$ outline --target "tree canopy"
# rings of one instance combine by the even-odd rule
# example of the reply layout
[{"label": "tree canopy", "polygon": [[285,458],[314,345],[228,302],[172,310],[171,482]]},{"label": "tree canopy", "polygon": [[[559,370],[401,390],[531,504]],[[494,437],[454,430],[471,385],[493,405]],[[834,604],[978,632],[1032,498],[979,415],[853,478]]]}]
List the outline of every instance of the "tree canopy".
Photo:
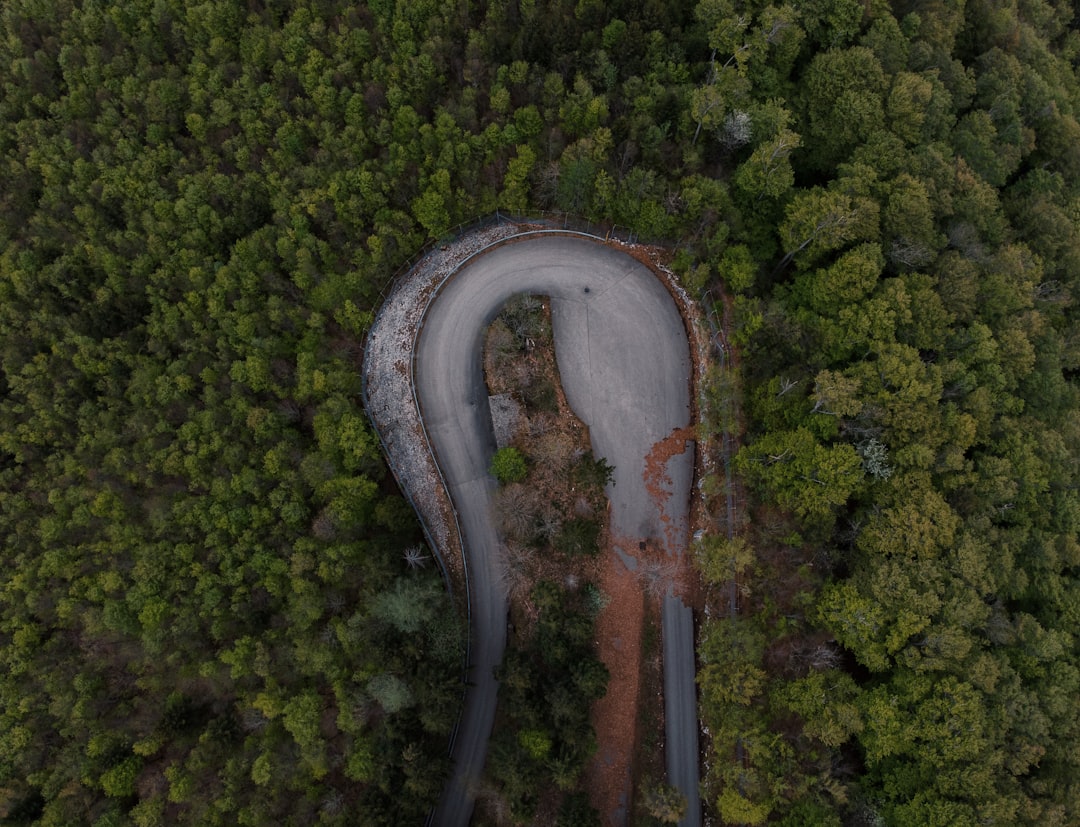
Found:
[{"label": "tree canopy", "polygon": [[[1073,300],[1080,260],[1080,94],[1075,4],[1057,0],[778,3],[767,0],[431,2],[101,0],[7,0],[0,15],[0,642],[0,818],[23,824],[413,824],[437,800],[458,705],[462,636],[434,567],[424,567],[417,526],[386,468],[358,397],[364,334],[394,273],[426,244],[495,209],[568,211],[673,243],[677,272],[691,288],[729,288],[743,376],[745,443],[735,462],[753,499],[744,541],[703,553],[709,578],[736,564],[749,595],[738,618],[703,623],[701,704],[715,750],[703,783],[709,808],[737,823],[1073,824],[1080,817],[1077,619],[1080,615],[1077,475],[1079,338]],[[535,726],[510,746],[533,762],[545,760],[550,727]],[[588,807],[568,796],[565,819]]]}]

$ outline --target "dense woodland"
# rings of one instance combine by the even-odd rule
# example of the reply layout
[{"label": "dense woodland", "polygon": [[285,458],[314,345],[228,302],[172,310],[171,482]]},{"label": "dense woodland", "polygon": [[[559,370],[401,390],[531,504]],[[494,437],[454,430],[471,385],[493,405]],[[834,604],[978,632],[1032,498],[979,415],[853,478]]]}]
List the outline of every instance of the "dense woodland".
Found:
[{"label": "dense woodland", "polygon": [[13,824],[415,824],[439,794],[458,702],[461,631],[446,623],[448,602],[407,507],[393,486],[357,397],[364,332],[395,270],[455,224],[496,210],[559,209],[670,241],[687,286],[732,291],[741,373],[714,376],[713,395],[742,388],[744,443],[735,464],[751,496],[741,540],[708,539],[700,554],[707,579],[720,583],[739,571],[741,611],[701,630],[701,712],[711,731],[705,804],[729,823],[1061,826],[1080,822],[1078,414],[1080,227],[1080,9],[1065,0],[808,0],[796,3],[646,0],[376,1],[6,0],[0,11],[0,780],[0,817]]}]

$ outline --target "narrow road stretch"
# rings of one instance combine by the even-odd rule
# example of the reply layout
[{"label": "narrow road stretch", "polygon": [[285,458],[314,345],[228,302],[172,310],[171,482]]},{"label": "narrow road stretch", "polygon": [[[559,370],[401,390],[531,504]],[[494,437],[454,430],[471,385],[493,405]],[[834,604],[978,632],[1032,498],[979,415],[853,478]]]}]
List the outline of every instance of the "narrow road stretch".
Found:
[{"label": "narrow road stretch", "polygon": [[[538,233],[495,248],[470,261],[447,281],[428,309],[417,345],[414,382],[423,420],[459,516],[469,573],[472,619],[469,685],[454,751],[454,772],[434,816],[437,827],[464,827],[469,823],[494,717],[497,688],[492,672],[504,656],[507,603],[499,578],[499,542],[490,518],[491,497],[496,484],[487,471],[495,445],[481,360],[483,333],[508,298],[524,292],[551,297],[556,355],[563,387],[574,412],[589,426],[595,455],[614,466],[614,482],[609,488],[612,536],[628,542],[652,540],[673,554],[686,550],[693,450],[671,457],[662,486],[667,498],[647,489],[645,459],[655,444],[690,422],[690,356],[684,325],[674,301],[654,274],[626,253],[585,237]],[[697,725],[692,612],[670,592],[662,606],[668,779],[686,795],[690,806],[682,825],[700,825]]]}]

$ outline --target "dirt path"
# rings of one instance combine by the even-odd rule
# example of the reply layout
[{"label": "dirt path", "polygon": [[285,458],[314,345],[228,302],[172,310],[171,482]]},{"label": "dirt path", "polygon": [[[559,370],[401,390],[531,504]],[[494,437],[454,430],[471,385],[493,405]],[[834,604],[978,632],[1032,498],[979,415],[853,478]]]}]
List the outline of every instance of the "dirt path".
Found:
[{"label": "dirt path", "polygon": [[599,653],[610,674],[607,694],[593,705],[592,722],[597,735],[598,749],[587,775],[591,803],[602,815],[604,824],[616,827],[626,824],[631,803],[633,766],[636,751],[640,680],[642,668],[642,634],[645,596],[636,573],[629,570],[625,562],[613,550],[604,555],[600,588],[611,600],[598,617],[596,631]]}]

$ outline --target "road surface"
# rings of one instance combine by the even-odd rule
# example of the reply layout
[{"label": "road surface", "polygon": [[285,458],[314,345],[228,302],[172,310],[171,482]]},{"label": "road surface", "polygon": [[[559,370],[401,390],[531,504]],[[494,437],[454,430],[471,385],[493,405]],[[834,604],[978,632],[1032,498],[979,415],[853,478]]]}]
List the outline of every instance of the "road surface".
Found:
[{"label": "road surface", "polygon": [[[616,470],[609,490],[612,535],[623,540],[653,540],[676,553],[686,547],[693,451],[676,455],[667,463],[665,488],[671,495],[661,507],[645,486],[645,458],[655,444],[690,422],[690,356],[684,324],[670,294],[649,269],[622,251],[590,239],[560,234],[538,234],[496,247],[469,262],[446,282],[428,309],[417,345],[414,382],[423,420],[459,516],[469,570],[472,629],[469,685],[453,755],[454,771],[434,815],[436,827],[465,827],[469,822],[495,713],[497,685],[492,673],[504,655],[507,606],[499,578],[499,542],[490,518],[491,497],[496,484],[487,471],[495,444],[481,362],[483,333],[507,299],[522,292],[551,297],[556,355],[563,387],[576,414],[589,426],[595,456],[605,458]],[[669,592],[662,609],[668,780],[685,793],[690,803],[684,825],[700,825],[697,724],[692,612]]]}]

